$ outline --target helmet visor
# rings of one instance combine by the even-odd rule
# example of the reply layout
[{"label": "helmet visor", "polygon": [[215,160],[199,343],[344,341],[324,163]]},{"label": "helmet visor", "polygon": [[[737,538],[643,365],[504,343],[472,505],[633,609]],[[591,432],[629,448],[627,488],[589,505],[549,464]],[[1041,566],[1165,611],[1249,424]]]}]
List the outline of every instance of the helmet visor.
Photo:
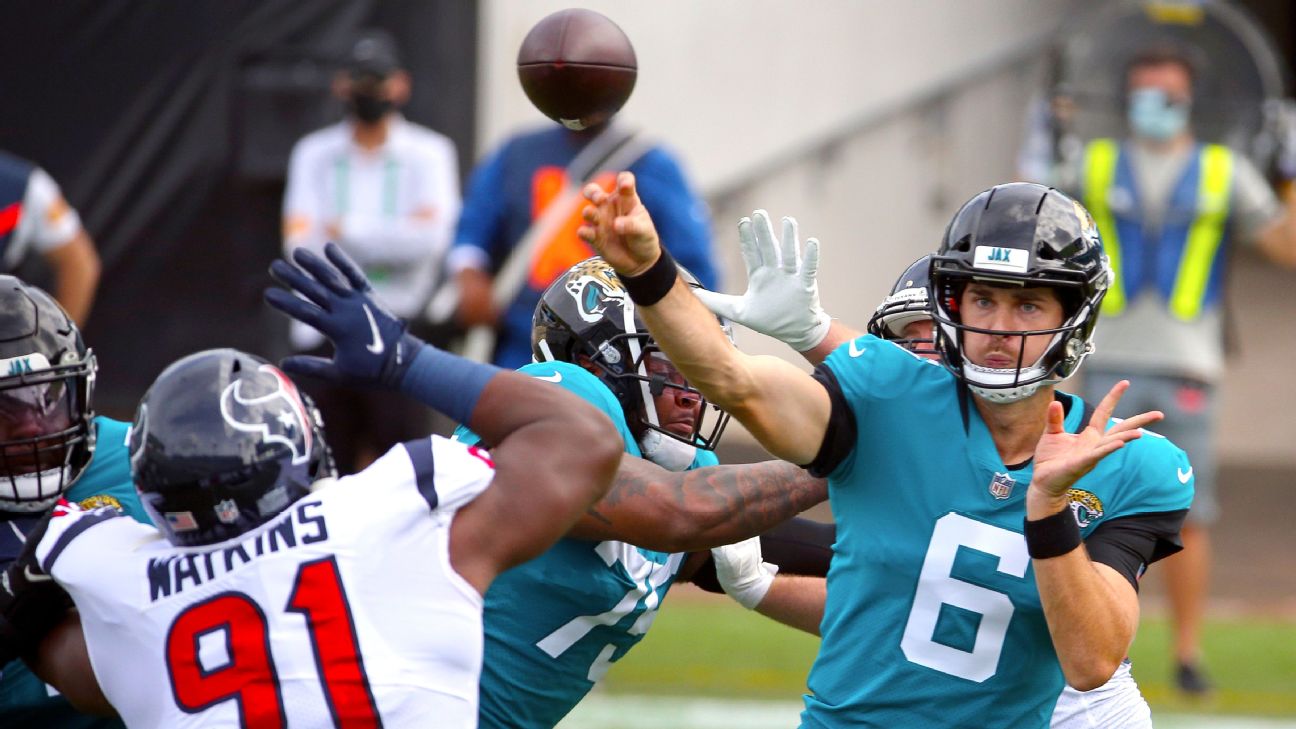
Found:
[{"label": "helmet visor", "polygon": [[53,380],[35,384],[15,386],[0,390],[0,502],[38,502],[54,498],[69,486],[76,446],[86,440],[86,423],[79,417],[78,390],[66,380]]}]

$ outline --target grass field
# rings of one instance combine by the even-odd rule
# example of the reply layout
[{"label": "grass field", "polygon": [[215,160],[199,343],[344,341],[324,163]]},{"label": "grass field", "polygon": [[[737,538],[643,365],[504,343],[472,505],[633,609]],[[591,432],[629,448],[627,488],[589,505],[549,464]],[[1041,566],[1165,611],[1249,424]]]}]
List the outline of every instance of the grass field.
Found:
[{"label": "grass field", "polygon": [[[805,679],[819,639],[784,627],[718,598],[700,597],[692,588],[680,588],[663,609],[643,643],[613,667],[597,693],[560,726],[564,729],[635,727],[735,727],[794,726]],[[1162,618],[1146,615],[1132,653],[1135,675],[1152,707],[1157,727],[1296,727],[1296,623],[1272,619],[1215,619],[1207,623],[1205,649],[1218,690],[1210,701],[1187,701],[1174,694],[1168,654],[1168,627]]]}]

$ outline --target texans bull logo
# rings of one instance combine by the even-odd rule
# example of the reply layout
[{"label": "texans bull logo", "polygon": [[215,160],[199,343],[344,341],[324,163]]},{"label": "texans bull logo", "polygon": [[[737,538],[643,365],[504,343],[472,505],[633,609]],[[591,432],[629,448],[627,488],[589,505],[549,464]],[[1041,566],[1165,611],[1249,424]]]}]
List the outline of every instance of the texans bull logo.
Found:
[{"label": "texans bull logo", "polygon": [[313,435],[310,418],[294,383],[272,365],[260,365],[258,372],[270,375],[268,384],[263,377],[253,385],[259,389],[274,388],[265,394],[246,396],[243,391],[244,380],[235,381],[225,388],[221,395],[220,407],[223,419],[231,427],[240,431],[260,434],[263,443],[279,443],[292,450],[292,464],[306,463],[310,455]]}]

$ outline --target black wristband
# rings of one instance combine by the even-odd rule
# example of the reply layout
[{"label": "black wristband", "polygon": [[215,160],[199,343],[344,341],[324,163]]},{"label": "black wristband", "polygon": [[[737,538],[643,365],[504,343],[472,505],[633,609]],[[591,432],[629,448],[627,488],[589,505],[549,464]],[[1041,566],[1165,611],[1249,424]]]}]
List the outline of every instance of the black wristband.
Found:
[{"label": "black wristband", "polygon": [[1081,533],[1072,510],[1069,506],[1052,515],[1035,521],[1024,519],[1024,534],[1029,556],[1034,559],[1046,559],[1060,556],[1071,552],[1082,543]]},{"label": "black wristband", "polygon": [[652,306],[665,297],[673,287],[678,274],[677,265],[665,247],[660,247],[660,257],[643,273],[633,276],[619,276],[629,296],[634,303],[641,306]]}]

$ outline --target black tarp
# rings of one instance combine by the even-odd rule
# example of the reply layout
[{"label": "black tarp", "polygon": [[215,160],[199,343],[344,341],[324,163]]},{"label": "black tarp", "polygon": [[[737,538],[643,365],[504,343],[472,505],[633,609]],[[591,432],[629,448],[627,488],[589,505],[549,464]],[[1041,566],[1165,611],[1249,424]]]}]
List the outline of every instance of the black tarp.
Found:
[{"label": "black tarp", "polygon": [[[39,163],[55,177],[98,245],[105,266],[98,297],[84,334],[100,358],[98,411],[128,419],[140,394],[162,367],[180,355],[211,346],[233,346],[274,358],[284,353],[284,322],[260,302],[266,267],[280,251],[280,206],[287,155],[297,136],[337,119],[341,109],[328,97],[328,82],[337,61],[359,29],[376,25],[394,33],[415,83],[406,117],[448,134],[459,147],[462,171],[470,167],[475,103],[477,6],[473,1],[374,0],[31,0],[5,3],[5,40],[0,45],[0,147]],[[47,273],[34,263],[20,273],[47,286]]]}]

